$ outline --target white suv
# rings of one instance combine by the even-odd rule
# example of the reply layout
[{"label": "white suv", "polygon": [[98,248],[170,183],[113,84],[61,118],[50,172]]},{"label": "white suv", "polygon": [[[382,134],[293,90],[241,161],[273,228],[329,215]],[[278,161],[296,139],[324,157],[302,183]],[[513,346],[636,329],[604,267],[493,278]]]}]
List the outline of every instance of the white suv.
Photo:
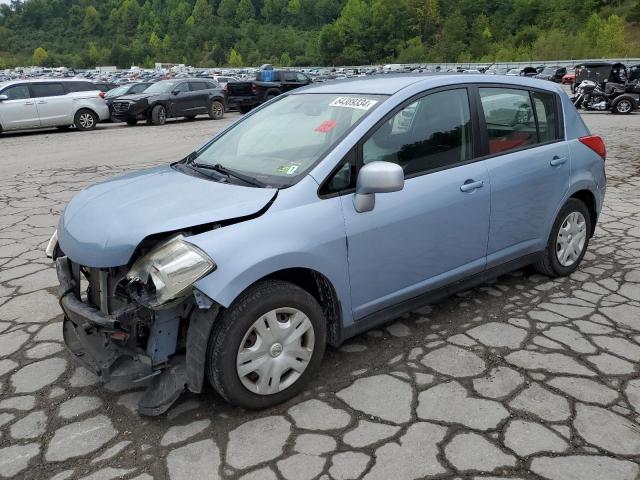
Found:
[{"label": "white suv", "polygon": [[65,129],[73,125],[79,130],[93,130],[98,122],[109,118],[109,110],[98,89],[88,81],[76,80],[20,80],[0,84],[0,132],[29,129],[56,127],[60,129]]}]

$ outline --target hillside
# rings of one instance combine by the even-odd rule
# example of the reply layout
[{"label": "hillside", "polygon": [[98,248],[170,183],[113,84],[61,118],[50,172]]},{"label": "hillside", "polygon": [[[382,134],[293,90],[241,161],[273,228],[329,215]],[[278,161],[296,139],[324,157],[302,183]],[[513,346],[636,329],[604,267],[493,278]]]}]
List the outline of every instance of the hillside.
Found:
[{"label": "hillside", "polygon": [[10,5],[0,5],[0,68],[33,64],[56,66],[89,67],[101,64],[152,66],[155,61],[177,62],[201,66],[232,66],[257,65],[267,62],[285,66],[292,65],[370,64],[385,62],[418,62],[493,61],[624,56],[640,56],[640,28],[636,22],[640,21],[640,0],[67,0],[13,0]]}]

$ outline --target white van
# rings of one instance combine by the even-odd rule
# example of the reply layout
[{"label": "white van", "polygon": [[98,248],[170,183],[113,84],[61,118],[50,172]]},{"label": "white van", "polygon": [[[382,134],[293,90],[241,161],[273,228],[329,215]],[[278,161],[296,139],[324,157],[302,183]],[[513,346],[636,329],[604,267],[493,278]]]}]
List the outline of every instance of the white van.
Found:
[{"label": "white van", "polygon": [[21,80],[8,82],[0,85],[0,132],[19,130],[56,127],[63,130],[73,125],[77,130],[93,130],[98,122],[109,119],[109,110],[97,87],[86,80],[61,80]]}]

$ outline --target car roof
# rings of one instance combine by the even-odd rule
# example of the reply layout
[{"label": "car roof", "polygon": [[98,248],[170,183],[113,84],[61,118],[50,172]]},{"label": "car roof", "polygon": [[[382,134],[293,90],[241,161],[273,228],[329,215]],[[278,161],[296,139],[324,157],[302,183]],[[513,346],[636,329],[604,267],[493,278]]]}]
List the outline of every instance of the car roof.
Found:
[{"label": "car roof", "polygon": [[392,95],[410,86],[420,84],[426,89],[465,83],[483,83],[513,85],[518,85],[549,90],[555,90],[550,82],[527,77],[494,75],[488,76],[473,74],[431,73],[421,73],[417,74],[380,75],[375,77],[359,77],[345,80],[314,84],[294,90],[291,94],[317,93],[336,94],[369,94]]}]

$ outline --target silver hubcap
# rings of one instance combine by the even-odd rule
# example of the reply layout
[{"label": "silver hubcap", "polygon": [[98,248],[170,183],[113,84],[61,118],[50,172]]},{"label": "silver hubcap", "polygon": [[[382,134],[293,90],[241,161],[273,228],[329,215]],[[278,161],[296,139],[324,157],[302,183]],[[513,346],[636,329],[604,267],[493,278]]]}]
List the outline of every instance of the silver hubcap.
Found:
[{"label": "silver hubcap", "polygon": [[79,122],[82,127],[85,128],[90,128],[94,125],[94,120],[92,115],[88,113],[82,113],[79,118]]},{"label": "silver hubcap", "polygon": [[572,266],[578,259],[583,251],[586,239],[586,221],[584,216],[579,212],[572,212],[566,217],[561,226],[557,236],[556,245],[556,254],[558,261],[562,266],[567,267]]},{"label": "silver hubcap", "polygon": [[271,311],[263,315],[251,325],[241,342],[236,361],[237,374],[245,388],[256,394],[263,395],[275,394],[287,388],[297,381],[306,369],[312,357],[315,340],[314,330],[310,320],[304,313],[297,309],[289,307],[283,307]]},{"label": "silver hubcap", "polygon": [[213,103],[211,109],[212,109],[212,113],[214,117],[215,118],[219,118],[221,117],[223,112],[222,105],[216,102],[217,103]]},{"label": "silver hubcap", "polygon": [[631,109],[631,104],[629,101],[623,100],[624,101],[620,101],[617,106],[618,111],[624,113],[629,112]]},{"label": "silver hubcap", "polygon": [[159,114],[159,119],[162,124],[165,120],[166,116],[165,110],[164,109],[160,109]]}]

